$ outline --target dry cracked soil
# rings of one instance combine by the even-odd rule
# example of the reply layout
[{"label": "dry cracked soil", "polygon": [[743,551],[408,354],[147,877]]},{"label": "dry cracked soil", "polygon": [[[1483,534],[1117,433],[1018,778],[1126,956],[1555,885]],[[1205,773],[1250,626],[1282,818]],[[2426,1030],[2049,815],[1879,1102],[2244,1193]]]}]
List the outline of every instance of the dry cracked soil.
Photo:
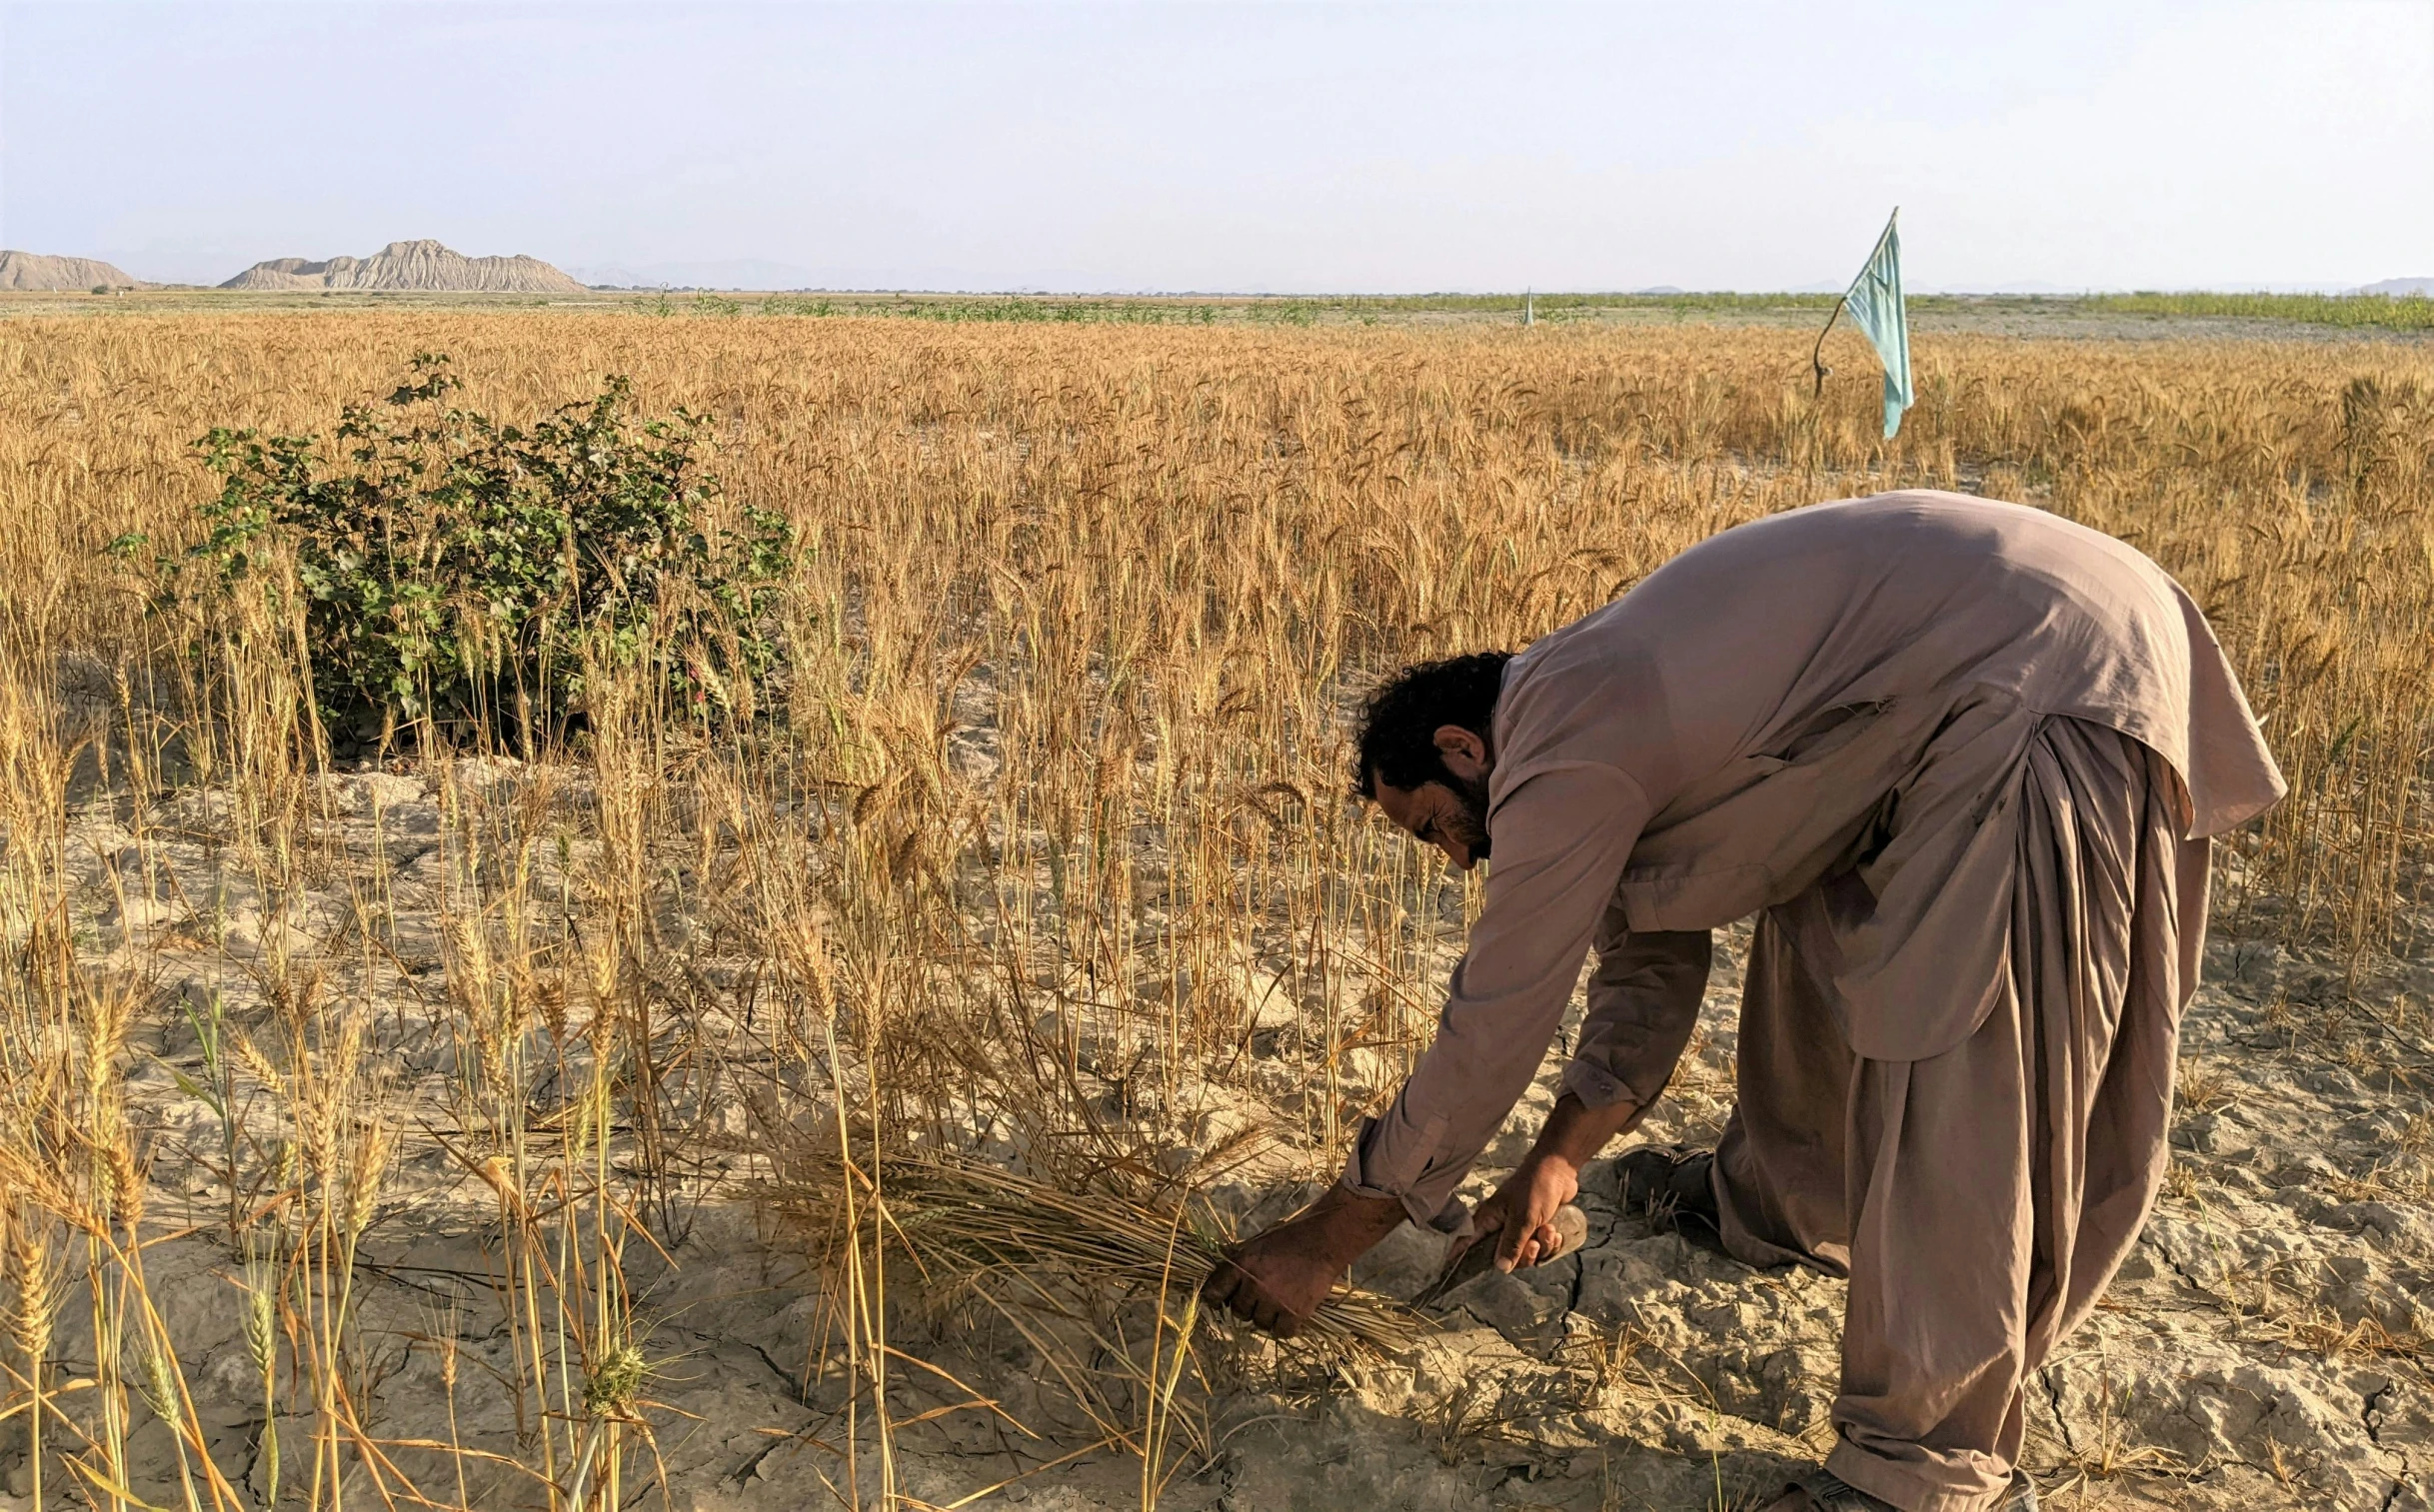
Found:
[{"label": "dry cracked soil", "polygon": [[[2251,940],[2216,938],[2186,1029],[2174,1168],[2163,1201],[2095,1318],[2029,1383],[2028,1461],[2051,1507],[2320,1508],[2434,1512],[2434,1195],[2426,1178],[2434,1049],[2391,1006],[2434,997],[2434,968],[2393,961],[2361,976]],[[1249,1340],[1211,1340],[1206,1454],[1182,1461],[1160,1501],[1181,1509],[1749,1507],[1830,1441],[1841,1283],[1797,1269],[1755,1271],[1705,1252],[1622,1207],[1608,1160],[1584,1184],[1593,1230],[1584,1251],[1528,1273],[1483,1276],[1445,1299],[1421,1343],[1404,1354],[1312,1358]],[[138,848],[107,801],[72,815],[85,948],[152,984],[129,1073],[131,1099],[153,1122],[155,1213],[191,1211],[194,1231],[160,1241],[148,1262],[220,1463],[262,1489],[260,1384],[244,1348],[239,1258],[210,1222],[222,1195],[203,1171],[216,1126],[175,1078],[200,1073],[200,1047],[185,1009],[217,996],[236,1022],[262,1010],[262,960],[309,957],[345,930],[349,906],[328,895],[276,917],[206,839],[219,797],[198,791],[157,842]],[[374,1344],[367,1403],[388,1435],[459,1440],[512,1462],[526,1451],[506,1388],[512,1343],[496,1297],[495,1199],[427,1129],[444,1127],[446,1052],[407,1009],[437,997],[447,969],[437,921],[454,843],[434,783],[420,775],[371,772],[332,779],[349,852],[381,873],[388,986],[404,1007],[377,1037],[410,1129],[358,1267],[362,1329]],[[629,1502],[703,1509],[812,1507],[846,1484],[849,1432],[835,1391],[803,1387],[820,1309],[800,1247],[740,1196],[694,1202],[628,1280],[642,1299],[656,1450],[628,1475]],[[930,1503],[1079,1510],[1141,1504],[1141,1462],[1108,1450],[1065,1457],[1096,1435],[1035,1350],[1007,1330],[952,1326],[907,1307],[901,1341],[1003,1409],[951,1411],[897,1438],[903,1490]],[[1738,938],[1720,948],[1712,1000],[1671,1096],[1636,1139],[1710,1141],[1729,1105]],[[1434,1274],[1443,1240],[1405,1227],[1359,1269],[1363,1285],[1408,1298]],[[1245,1225],[1291,1208],[1318,1172],[1303,1167],[1217,1188],[1210,1200]],[[446,1491],[482,1506],[533,1502],[522,1474],[479,1459]],[[971,1400],[939,1376],[907,1367],[891,1389],[898,1419]],[[1501,1170],[1526,1143],[1551,1096],[1554,1058],[1481,1167]],[[14,1442],[0,1453],[0,1506],[23,1506],[27,1467]],[[92,1369],[72,1308],[57,1348],[61,1376]],[[166,1436],[153,1424],[136,1436],[156,1480],[168,1476]],[[461,786],[525,780],[512,765],[470,763]],[[868,1495],[877,1446],[861,1443],[853,1472]]]}]

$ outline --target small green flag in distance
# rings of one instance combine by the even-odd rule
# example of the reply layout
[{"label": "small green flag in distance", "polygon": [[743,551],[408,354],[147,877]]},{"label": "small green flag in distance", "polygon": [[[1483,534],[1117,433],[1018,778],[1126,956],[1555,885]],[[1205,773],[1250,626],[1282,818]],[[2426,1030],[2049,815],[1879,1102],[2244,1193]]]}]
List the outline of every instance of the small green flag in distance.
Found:
[{"label": "small green flag in distance", "polygon": [[1884,438],[1895,436],[1903,412],[1914,402],[1900,263],[1896,210],[1884,229],[1874,251],[1844,296],[1843,305],[1873,346],[1883,366]]}]

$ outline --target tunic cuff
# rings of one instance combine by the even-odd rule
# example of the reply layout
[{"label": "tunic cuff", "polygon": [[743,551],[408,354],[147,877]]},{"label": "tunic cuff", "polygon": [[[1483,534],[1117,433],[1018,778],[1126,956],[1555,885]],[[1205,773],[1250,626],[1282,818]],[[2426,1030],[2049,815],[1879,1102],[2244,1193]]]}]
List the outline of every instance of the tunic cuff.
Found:
[{"label": "tunic cuff", "polygon": [[[1463,1172],[1458,1168],[1434,1172],[1435,1180],[1424,1174],[1417,1182],[1395,1182],[1386,1167],[1396,1163],[1409,1163],[1409,1156],[1381,1158],[1378,1148],[1379,1120],[1373,1117],[1363,1119],[1348,1153],[1340,1184],[1356,1195],[1371,1199],[1391,1198],[1400,1202],[1413,1224],[1447,1233],[1456,1231],[1468,1220],[1467,1206],[1451,1192]],[[1433,1149],[1419,1151],[1422,1163]]]},{"label": "tunic cuff", "polygon": [[1415,1225],[1448,1234],[1456,1233],[1469,1222],[1469,1208],[1458,1196],[1447,1197],[1440,1206],[1431,1208],[1427,1199],[1416,1193],[1395,1193],[1356,1183],[1347,1174],[1340,1183],[1355,1195],[1368,1199],[1392,1198],[1400,1202],[1406,1214]]},{"label": "tunic cuff", "polygon": [[1560,1079],[1560,1090],[1571,1092],[1586,1108],[1601,1109],[1626,1101],[1639,1101],[1638,1094],[1604,1068],[1575,1057],[1567,1063]]}]

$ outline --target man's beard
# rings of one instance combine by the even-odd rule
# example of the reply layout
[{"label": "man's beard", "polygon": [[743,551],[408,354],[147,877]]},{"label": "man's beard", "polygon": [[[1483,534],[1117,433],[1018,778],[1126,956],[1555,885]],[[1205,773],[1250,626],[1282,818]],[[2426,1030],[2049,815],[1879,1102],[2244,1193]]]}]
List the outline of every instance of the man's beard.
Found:
[{"label": "man's beard", "polygon": [[1444,776],[1444,784],[1456,799],[1455,811],[1438,822],[1450,836],[1462,842],[1475,861],[1489,858],[1491,841],[1485,824],[1490,790],[1485,778],[1466,783],[1448,771]]}]

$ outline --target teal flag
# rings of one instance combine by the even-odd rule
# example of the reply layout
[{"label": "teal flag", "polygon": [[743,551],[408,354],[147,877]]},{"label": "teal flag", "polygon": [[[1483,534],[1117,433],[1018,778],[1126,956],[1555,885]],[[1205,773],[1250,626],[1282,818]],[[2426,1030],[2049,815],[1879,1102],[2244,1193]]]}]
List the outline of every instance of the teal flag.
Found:
[{"label": "teal flag", "polygon": [[1903,413],[1913,402],[1913,392],[1895,210],[1870,257],[1844,296],[1843,306],[1871,343],[1883,366],[1884,438],[1895,436]]}]

